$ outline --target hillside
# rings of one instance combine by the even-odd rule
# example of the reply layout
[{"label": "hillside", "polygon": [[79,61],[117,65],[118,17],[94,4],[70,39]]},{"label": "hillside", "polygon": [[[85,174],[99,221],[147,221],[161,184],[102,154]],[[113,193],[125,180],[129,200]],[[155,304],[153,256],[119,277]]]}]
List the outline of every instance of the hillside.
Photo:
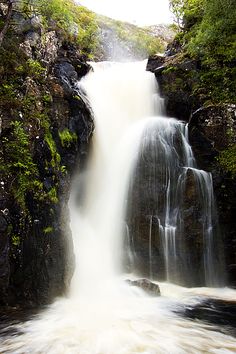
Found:
[{"label": "hillside", "polygon": [[147,27],[141,27],[125,22],[119,21],[103,16],[97,16],[97,22],[99,30],[99,43],[100,41],[98,59],[104,59],[109,60],[114,59],[144,59],[151,55],[164,52],[167,44],[171,42],[175,35],[175,31],[168,26],[164,25],[159,25]]}]

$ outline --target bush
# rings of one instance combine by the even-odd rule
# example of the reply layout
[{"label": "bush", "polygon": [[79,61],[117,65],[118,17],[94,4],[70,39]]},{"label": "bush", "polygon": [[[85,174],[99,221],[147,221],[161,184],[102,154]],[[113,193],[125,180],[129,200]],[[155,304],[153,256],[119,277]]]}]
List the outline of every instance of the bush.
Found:
[{"label": "bush", "polygon": [[98,38],[97,33],[98,29],[95,17],[95,14],[90,11],[82,6],[76,5],[73,0],[38,0],[33,2],[37,8],[39,12],[42,16],[46,27],[55,27],[61,34],[65,40],[69,41],[78,45],[82,53],[87,55],[92,54],[95,52],[98,45]]},{"label": "bush", "polygon": [[201,69],[199,77],[199,85],[198,89],[205,95],[205,99],[214,103],[223,102],[236,102],[236,97],[233,82],[236,82],[236,72],[235,67],[236,61],[235,57],[236,49],[236,11],[235,0],[225,0],[224,2],[220,0],[171,0],[172,7],[176,14],[181,17],[182,31],[181,43],[183,44],[185,54],[196,60],[201,61]]},{"label": "bush", "polygon": [[227,149],[222,151],[219,156],[218,160],[220,164],[225,170],[231,174],[233,178],[236,178],[236,144],[233,145],[232,145]]}]

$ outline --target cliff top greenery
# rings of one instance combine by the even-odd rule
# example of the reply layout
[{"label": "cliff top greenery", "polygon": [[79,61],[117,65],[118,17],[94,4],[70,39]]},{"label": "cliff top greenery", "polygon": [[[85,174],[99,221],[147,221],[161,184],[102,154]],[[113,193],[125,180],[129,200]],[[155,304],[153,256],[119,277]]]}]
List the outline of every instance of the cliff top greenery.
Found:
[{"label": "cliff top greenery", "polygon": [[6,0],[2,0],[0,3],[5,5],[5,16],[1,16],[4,12],[0,13],[0,36],[8,20],[10,20],[7,26],[9,31],[13,27],[21,26],[22,15],[26,20],[32,18],[32,15],[38,15],[40,19],[40,25],[44,31],[51,30],[56,30],[59,36],[64,40],[70,43],[76,44],[82,53],[91,60],[94,55],[99,57],[100,47],[101,47],[99,38],[100,30],[106,26],[116,33],[118,39],[121,45],[127,46],[138,53],[145,53],[146,56],[159,52],[163,52],[166,43],[165,38],[160,38],[152,33],[149,29],[141,28],[124,22],[113,20],[103,16],[99,16],[86,8],[77,4],[72,0],[18,0],[14,1]]},{"label": "cliff top greenery", "polygon": [[164,52],[166,46],[170,40],[174,38],[175,31],[167,26],[161,25],[162,29],[161,34],[155,34],[153,28],[154,27],[140,27],[130,23],[112,19],[108,17],[99,15],[97,17],[98,28],[102,29],[106,28],[112,31],[116,36],[121,45],[126,46],[138,54],[144,55],[144,58],[155,54]]},{"label": "cliff top greenery", "polygon": [[23,23],[23,19],[27,20],[34,16],[38,16],[40,28],[43,32],[55,30],[62,40],[78,45],[79,48],[82,54],[88,56],[96,50],[98,44],[98,40],[97,36],[98,32],[98,28],[95,14],[84,7],[76,5],[73,0],[8,0],[0,0],[0,45],[5,36],[11,31],[19,33],[21,26],[23,31],[25,30]]},{"label": "cliff top greenery", "polygon": [[235,88],[236,72],[236,7],[235,0],[170,0],[170,4],[180,30],[176,38],[183,46],[184,53],[194,59],[198,60],[201,66],[201,72],[200,83],[201,89],[205,90],[209,100],[214,103],[221,102],[236,102]]}]

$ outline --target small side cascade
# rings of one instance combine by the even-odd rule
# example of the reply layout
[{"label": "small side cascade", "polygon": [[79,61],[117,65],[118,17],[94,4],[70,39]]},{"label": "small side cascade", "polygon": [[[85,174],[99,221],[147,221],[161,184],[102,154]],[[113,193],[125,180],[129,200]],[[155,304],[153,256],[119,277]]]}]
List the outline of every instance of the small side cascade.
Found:
[{"label": "small side cascade", "polygon": [[150,279],[154,278],[153,277],[152,266],[152,229],[153,221],[153,217],[151,214],[150,218],[149,233],[149,269]]},{"label": "small side cascade", "polygon": [[[222,284],[223,274],[223,263],[220,248],[220,239],[217,214],[214,200],[212,178],[210,173],[197,169],[192,150],[188,140],[188,126],[183,122],[170,118],[160,116],[151,118],[147,123],[141,139],[139,150],[139,157],[133,177],[134,181],[130,192],[131,204],[129,220],[137,243],[139,238],[144,239],[146,231],[148,241],[149,274],[151,278],[162,279],[172,282],[189,286],[205,285],[210,286],[218,286]],[[145,231],[144,221],[140,222],[143,214],[149,215],[152,213],[158,221],[158,227],[154,236],[151,217]],[[160,241],[154,245],[153,239]],[[137,210],[132,211],[132,204]],[[142,257],[141,250],[138,255]]]}]

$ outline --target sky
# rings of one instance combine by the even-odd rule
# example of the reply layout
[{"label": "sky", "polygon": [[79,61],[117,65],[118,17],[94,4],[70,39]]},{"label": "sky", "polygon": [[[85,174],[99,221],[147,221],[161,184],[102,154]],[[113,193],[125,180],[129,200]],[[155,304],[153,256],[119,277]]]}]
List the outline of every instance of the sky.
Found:
[{"label": "sky", "polygon": [[133,23],[140,26],[152,25],[166,23],[172,23],[172,16],[169,9],[169,0],[77,0],[75,1],[97,13],[116,19]]}]

